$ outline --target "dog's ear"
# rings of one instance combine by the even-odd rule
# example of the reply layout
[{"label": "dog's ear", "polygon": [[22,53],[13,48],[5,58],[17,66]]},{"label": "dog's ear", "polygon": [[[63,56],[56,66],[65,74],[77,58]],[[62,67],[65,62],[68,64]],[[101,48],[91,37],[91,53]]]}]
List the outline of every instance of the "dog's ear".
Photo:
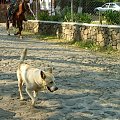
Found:
[{"label": "dog's ear", "polygon": [[42,71],[40,71],[41,78],[44,79],[46,78],[46,76],[44,72]]}]

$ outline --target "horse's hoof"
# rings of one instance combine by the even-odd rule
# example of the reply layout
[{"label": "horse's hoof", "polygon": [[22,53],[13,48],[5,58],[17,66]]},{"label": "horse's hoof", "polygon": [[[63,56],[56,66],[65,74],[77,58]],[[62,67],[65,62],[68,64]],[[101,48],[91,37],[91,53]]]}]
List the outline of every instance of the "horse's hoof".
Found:
[{"label": "horse's hoof", "polygon": [[16,33],[13,34],[15,35],[20,35],[20,33],[18,32]]},{"label": "horse's hoof", "polygon": [[18,37],[21,39],[23,39],[23,37],[21,36]]},{"label": "horse's hoof", "polygon": [[7,31],[7,35],[11,36],[10,35],[10,32]]},{"label": "horse's hoof", "polygon": [[14,35],[18,35],[18,33],[14,33]]},{"label": "horse's hoof", "polygon": [[25,22],[27,22],[27,19],[24,19]]}]

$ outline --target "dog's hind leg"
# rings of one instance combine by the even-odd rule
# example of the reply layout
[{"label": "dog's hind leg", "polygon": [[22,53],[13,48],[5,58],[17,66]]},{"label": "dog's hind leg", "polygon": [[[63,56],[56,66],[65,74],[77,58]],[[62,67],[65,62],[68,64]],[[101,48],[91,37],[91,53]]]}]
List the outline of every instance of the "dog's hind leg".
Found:
[{"label": "dog's hind leg", "polygon": [[26,91],[32,100],[32,104],[34,107],[35,103],[35,99],[33,95],[33,92],[26,87]]},{"label": "dog's hind leg", "polygon": [[19,72],[18,70],[17,72],[18,84],[18,88],[20,96],[20,100],[23,100],[24,98],[22,94],[22,91],[23,81]]},{"label": "dog's hind leg", "polygon": [[[24,83],[20,82],[18,84],[20,96],[20,100],[24,100],[24,98],[22,94],[22,88],[23,84]],[[21,79],[20,81],[22,81]]]}]

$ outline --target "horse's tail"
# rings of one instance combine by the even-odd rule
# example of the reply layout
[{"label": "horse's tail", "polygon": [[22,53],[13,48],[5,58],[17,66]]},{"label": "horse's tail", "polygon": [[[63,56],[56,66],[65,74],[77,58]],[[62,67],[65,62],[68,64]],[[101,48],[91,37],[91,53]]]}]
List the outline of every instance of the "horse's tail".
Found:
[{"label": "horse's tail", "polygon": [[24,61],[27,54],[27,48],[25,48],[22,53],[20,59],[20,63],[21,65]]}]

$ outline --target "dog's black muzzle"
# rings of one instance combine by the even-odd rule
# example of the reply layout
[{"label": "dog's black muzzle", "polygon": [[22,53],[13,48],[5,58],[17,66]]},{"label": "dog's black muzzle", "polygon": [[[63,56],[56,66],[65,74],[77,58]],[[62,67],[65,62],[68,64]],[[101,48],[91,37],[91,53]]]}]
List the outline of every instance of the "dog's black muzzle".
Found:
[{"label": "dog's black muzzle", "polygon": [[58,90],[58,87],[54,87],[56,86],[48,87],[47,85],[47,89],[51,92],[55,92],[54,91]]}]

